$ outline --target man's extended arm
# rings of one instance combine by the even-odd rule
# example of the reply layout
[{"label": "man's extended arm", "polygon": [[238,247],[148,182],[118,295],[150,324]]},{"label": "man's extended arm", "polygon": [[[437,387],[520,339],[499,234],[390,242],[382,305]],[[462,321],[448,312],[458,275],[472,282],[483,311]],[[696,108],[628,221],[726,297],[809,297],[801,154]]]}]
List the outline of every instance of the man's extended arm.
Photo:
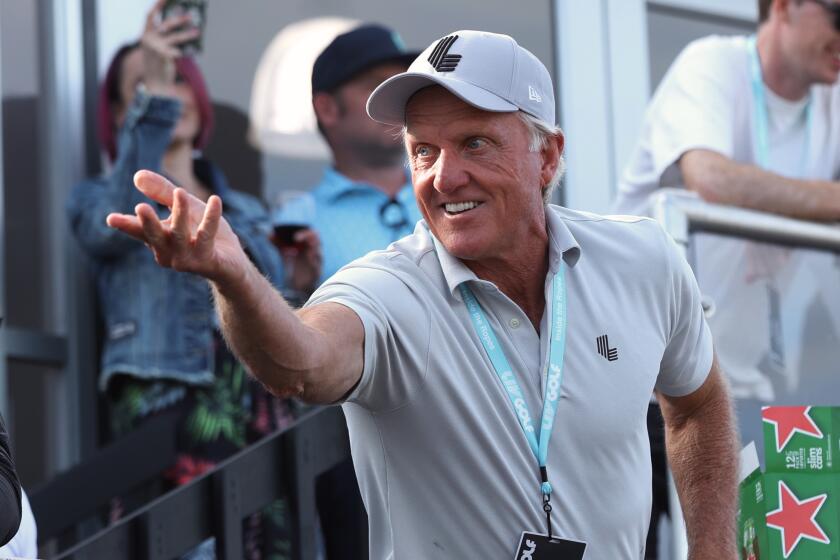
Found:
[{"label": "man's extended arm", "polygon": [[808,220],[835,221],[840,220],[840,183],[831,181],[791,179],[762,169],[754,165],[738,163],[719,153],[704,149],[694,149],[685,153],[679,162],[685,186],[709,202],[731,205]]},{"label": "man's extended arm", "polygon": [[734,427],[732,406],[720,368],[715,360],[704,384],[692,394],[682,397],[671,397],[658,393],[665,424],[667,452],[686,522],[690,560],[735,560],[737,556],[735,537],[737,502],[737,437]]},{"label": "man's extended arm", "polygon": [[211,283],[224,336],[237,356],[260,381],[273,393],[279,396],[296,396],[309,402],[328,403],[335,402],[348,393],[361,377],[363,366],[364,329],[360,319],[353,311],[339,304],[327,303],[294,312],[278,293],[253,265],[247,264],[240,278],[233,282],[215,281]]},{"label": "man's extended arm", "polygon": [[153,208],[144,202],[136,206],[135,215],[115,214],[108,215],[108,224],[147,244],[161,266],[201,275],[211,281],[224,333],[235,354],[273,394],[298,396],[310,402],[334,402],[347,394],[360,379],[363,365],[364,328],[356,313],[341,305],[328,303],[294,312],[250,261],[242,248],[236,235],[222,216],[222,202],[218,196],[211,196],[206,203],[175,187],[163,177],[147,170],[135,174],[135,185],[143,194],[171,209],[171,216],[162,222]]}]

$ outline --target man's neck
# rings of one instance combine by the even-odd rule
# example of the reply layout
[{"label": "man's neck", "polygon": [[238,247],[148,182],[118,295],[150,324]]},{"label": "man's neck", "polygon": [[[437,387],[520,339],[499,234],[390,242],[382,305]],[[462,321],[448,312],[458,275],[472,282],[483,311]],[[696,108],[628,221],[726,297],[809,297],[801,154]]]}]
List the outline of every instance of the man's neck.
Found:
[{"label": "man's neck", "polygon": [[406,168],[401,160],[393,165],[384,167],[372,167],[348,157],[341,157],[335,153],[334,169],[351,180],[368,184],[380,190],[393,199],[406,183]]},{"label": "man's neck", "polygon": [[800,68],[795,64],[787,60],[773,29],[769,25],[765,25],[758,32],[757,47],[761,66],[763,81],[775,94],[789,101],[798,101],[807,96],[812,85],[802,73]]},{"label": "man's neck", "polygon": [[481,279],[492,282],[503,293],[519,306],[530,320],[536,331],[540,332],[540,325],[545,306],[545,280],[549,270],[548,260],[548,241],[545,229],[543,235],[534,239],[529,239],[526,248],[520,249],[513,257],[478,261],[463,261],[465,265]]}]

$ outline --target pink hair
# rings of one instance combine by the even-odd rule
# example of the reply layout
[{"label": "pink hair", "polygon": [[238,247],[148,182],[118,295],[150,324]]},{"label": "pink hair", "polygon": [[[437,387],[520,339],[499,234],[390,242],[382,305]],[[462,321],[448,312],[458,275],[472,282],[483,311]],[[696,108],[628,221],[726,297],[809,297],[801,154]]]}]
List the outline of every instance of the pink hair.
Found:
[{"label": "pink hair", "polygon": [[[99,90],[97,106],[97,128],[101,144],[106,150],[111,161],[116,160],[117,148],[116,144],[118,131],[115,125],[115,108],[124,102],[120,89],[120,84],[124,59],[131,51],[139,47],[138,42],[122,46],[116,53],[111,61]],[[191,57],[181,57],[176,60],[176,72],[191,89],[195,97],[200,123],[200,129],[193,142],[195,148],[202,149],[207,145],[212,131],[214,120],[212,107],[205,82],[198,66]]]}]

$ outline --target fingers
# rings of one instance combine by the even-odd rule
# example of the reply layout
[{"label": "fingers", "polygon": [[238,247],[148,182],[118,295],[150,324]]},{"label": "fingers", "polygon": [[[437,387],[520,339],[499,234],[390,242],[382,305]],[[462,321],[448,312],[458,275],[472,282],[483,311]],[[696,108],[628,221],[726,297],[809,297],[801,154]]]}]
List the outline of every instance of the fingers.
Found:
[{"label": "fingers", "polygon": [[171,49],[185,42],[192,40],[199,36],[200,32],[198,28],[193,27],[185,30],[173,32],[165,36],[164,39],[165,42]]},{"label": "fingers", "polygon": [[116,213],[112,213],[107,216],[106,221],[107,225],[111,227],[119,230],[140,241],[145,242],[144,232],[140,220],[136,216]]},{"label": "fingers", "polygon": [[145,30],[150,31],[154,30],[156,26],[158,17],[163,8],[164,4],[166,0],[157,0],[150,10],[147,15],[146,20]]},{"label": "fingers", "polygon": [[185,24],[191,23],[191,17],[187,14],[180,14],[182,15],[171,16],[164,20],[161,24],[156,27],[156,31],[160,34],[164,35],[177,28]]},{"label": "fingers", "polygon": [[200,251],[206,250],[213,242],[218,231],[220,221],[222,213],[222,203],[221,198],[216,195],[213,195],[208,199],[202,220],[196,232],[196,248]]},{"label": "fingers", "polygon": [[164,205],[171,208],[173,203],[173,198],[175,186],[164,177],[156,173],[146,170],[141,170],[134,174],[134,184],[141,192],[151,199]]},{"label": "fingers", "polygon": [[145,203],[140,203],[135,209],[136,214],[141,224],[145,241],[155,249],[159,251],[165,249],[168,244],[166,233],[162,224],[159,218],[151,206]]},{"label": "fingers", "polygon": [[172,211],[170,219],[171,223],[172,242],[180,248],[189,243],[191,235],[190,226],[189,204],[188,195],[184,189],[176,188],[173,194],[173,200]]},{"label": "fingers", "polygon": [[309,260],[315,259],[320,261],[321,255],[321,244],[319,235],[314,229],[305,229],[295,233],[294,240],[296,244],[300,249],[302,253],[306,254]]}]

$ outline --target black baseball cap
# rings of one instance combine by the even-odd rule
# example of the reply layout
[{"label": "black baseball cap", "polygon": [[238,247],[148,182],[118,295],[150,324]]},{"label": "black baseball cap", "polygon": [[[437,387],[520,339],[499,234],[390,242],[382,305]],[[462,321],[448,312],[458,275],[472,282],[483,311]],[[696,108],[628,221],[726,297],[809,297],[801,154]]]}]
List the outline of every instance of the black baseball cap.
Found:
[{"label": "black baseball cap", "polygon": [[366,24],[337,36],[318,57],[313,65],[312,80],[312,93],[333,91],[362,72],[379,64],[389,62],[401,62],[408,66],[418,56],[419,52],[410,52],[406,50],[402,40],[396,31],[377,24]]}]

